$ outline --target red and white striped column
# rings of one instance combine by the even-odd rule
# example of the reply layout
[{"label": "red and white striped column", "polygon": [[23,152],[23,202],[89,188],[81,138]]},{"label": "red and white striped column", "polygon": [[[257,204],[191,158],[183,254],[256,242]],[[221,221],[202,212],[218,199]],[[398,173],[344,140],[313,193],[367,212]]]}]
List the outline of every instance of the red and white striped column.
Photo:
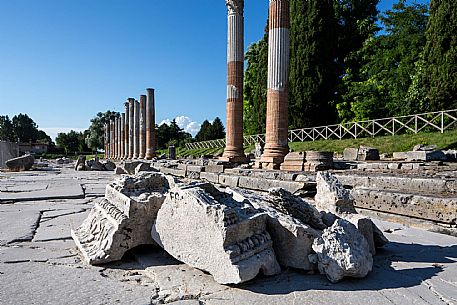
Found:
[{"label": "red and white striped column", "polygon": [[146,95],[141,95],[140,97],[139,110],[139,159],[144,159],[146,155],[146,99]]},{"label": "red and white striped column", "polygon": [[125,109],[124,124],[124,159],[128,159],[129,157],[129,103],[127,102],[125,103],[124,104]]},{"label": "red and white striped column", "polygon": [[113,116],[110,120],[110,159],[113,159],[114,157],[114,138],[114,119]]},{"label": "red and white striped column", "polygon": [[268,61],[268,82],[267,103],[266,140],[264,152],[260,161],[265,168],[279,168],[289,150],[288,145],[288,88],[289,66],[290,40],[289,35],[290,13],[290,5],[289,0],[270,0],[269,15],[269,38]]},{"label": "red and white striped column", "polygon": [[146,115],[146,159],[149,160],[156,156],[155,150],[156,144],[155,120],[155,104],[154,89],[150,88],[147,88]]},{"label": "red and white striped column", "polygon": [[129,120],[129,142],[128,157],[129,159],[133,159],[134,153],[134,107],[135,101],[133,98],[129,98],[128,100],[129,114]]},{"label": "red and white striped column", "polygon": [[244,63],[244,0],[226,0],[226,4],[228,13],[228,30],[227,53],[227,89],[226,112],[226,146],[222,158],[231,162],[243,162],[246,160],[243,146],[243,85]]},{"label": "red and white striped column", "polygon": [[120,159],[125,159],[125,113],[123,113],[121,114],[120,123],[120,140],[121,138],[120,145]]},{"label": "red and white striped column", "polygon": [[134,140],[133,147],[133,159],[138,159],[139,155],[139,111],[140,109],[138,100],[134,100],[134,106],[133,110],[134,116],[134,132],[133,136]]}]

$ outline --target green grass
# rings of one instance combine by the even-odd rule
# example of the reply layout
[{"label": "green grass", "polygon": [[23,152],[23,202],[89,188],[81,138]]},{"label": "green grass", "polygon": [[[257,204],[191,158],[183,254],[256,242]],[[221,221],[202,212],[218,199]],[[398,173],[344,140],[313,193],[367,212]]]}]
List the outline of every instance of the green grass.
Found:
[{"label": "green grass", "polygon": [[[362,145],[373,147],[378,149],[380,153],[392,154],[394,152],[410,151],[416,144],[433,145],[437,145],[438,149],[457,149],[457,130],[447,131],[441,134],[436,132],[430,133],[408,134],[392,136],[386,136],[369,138],[334,140],[322,140],[302,142],[297,142],[289,143],[289,146],[292,151],[328,151],[342,153],[345,148],[350,147],[358,147]],[[183,157],[190,156],[199,157],[202,155],[211,155],[223,152],[223,148],[200,149],[186,150],[184,147],[177,149],[177,157]],[[252,146],[245,147],[245,152],[250,152],[255,148]],[[163,153],[168,153],[165,149]]]}]

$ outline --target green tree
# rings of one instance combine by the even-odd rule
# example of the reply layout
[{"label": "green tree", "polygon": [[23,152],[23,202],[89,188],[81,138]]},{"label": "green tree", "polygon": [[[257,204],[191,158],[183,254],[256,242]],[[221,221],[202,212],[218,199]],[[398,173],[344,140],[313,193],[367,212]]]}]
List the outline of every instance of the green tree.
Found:
[{"label": "green tree", "polygon": [[424,53],[425,69],[423,85],[426,87],[427,97],[430,102],[430,106],[432,111],[451,109],[457,108],[457,8],[457,2],[454,0],[431,0],[430,9],[430,19],[426,35],[427,41]]},{"label": "green tree", "polygon": [[83,138],[80,132],[77,132],[73,130],[69,131],[71,132],[65,133],[58,133],[56,139],[56,143],[58,147],[65,150],[65,154],[75,153],[80,151],[81,145],[81,139]]},{"label": "green tree", "polygon": [[85,138],[85,142],[90,149],[95,152],[100,149],[104,149],[104,125],[108,123],[111,118],[119,117],[121,115],[116,112],[108,110],[104,113],[100,112],[91,120],[91,124]]},{"label": "green tree", "polygon": [[205,120],[201,125],[199,132],[197,133],[195,138],[196,138],[197,141],[205,141],[208,139],[210,131],[211,125],[211,123],[207,120]]},{"label": "green tree", "polygon": [[344,121],[353,120],[363,120],[391,116],[406,115],[424,110],[421,104],[411,99],[412,95],[408,93],[415,77],[421,57],[421,53],[425,45],[425,33],[427,22],[427,6],[418,4],[406,5],[404,0],[400,1],[379,17],[383,26],[383,34],[374,34],[365,42],[363,47],[356,56],[361,64],[360,69],[348,69],[343,81],[347,88],[343,97],[344,103],[338,106],[340,119]]},{"label": "green tree", "polygon": [[15,138],[13,125],[11,121],[7,115],[5,116],[0,116],[0,140],[12,142],[16,142],[18,138]]},{"label": "green tree", "polygon": [[225,129],[222,122],[219,117],[216,117],[213,121],[210,128],[210,133],[208,140],[212,140],[225,138]]},{"label": "green tree", "polygon": [[19,113],[21,114],[15,115],[12,119],[12,123],[15,137],[21,142],[36,142],[38,138],[38,127],[36,123],[26,114]]},{"label": "green tree", "polygon": [[183,146],[185,143],[189,142],[193,139],[190,133],[184,132],[184,130],[178,126],[174,119],[169,125],[165,123],[160,126],[156,125],[156,133],[157,147],[160,149],[164,149],[171,145],[179,147]]},{"label": "green tree", "polygon": [[336,112],[333,104],[336,84],[335,69],[335,57],[337,37],[336,29],[337,21],[335,17],[333,0],[310,0],[306,1],[294,0],[291,3],[290,46],[291,52],[290,56],[289,123],[290,128],[297,128],[328,124],[334,122],[336,118]]},{"label": "green tree", "polygon": [[267,89],[268,52],[268,32],[266,28],[264,36],[260,41],[249,46],[245,56],[247,64],[246,70],[244,76],[244,108],[243,119],[244,133],[249,135],[254,134],[264,133],[266,125],[266,111]]}]

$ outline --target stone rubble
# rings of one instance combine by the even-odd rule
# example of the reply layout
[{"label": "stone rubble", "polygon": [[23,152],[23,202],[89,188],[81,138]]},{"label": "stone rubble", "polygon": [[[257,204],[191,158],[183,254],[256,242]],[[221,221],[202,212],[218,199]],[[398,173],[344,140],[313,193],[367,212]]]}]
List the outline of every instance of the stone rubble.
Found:
[{"label": "stone rubble", "polygon": [[[184,183],[162,173],[141,171],[150,167],[139,163],[133,176],[123,175],[107,186],[105,198],[96,204],[89,216],[79,228],[71,233],[86,262],[96,264],[119,260],[127,250],[142,244],[157,244],[178,260],[188,265],[209,272],[217,282],[223,284],[238,284],[251,280],[259,274],[274,275],[281,272],[280,266],[312,271],[317,267],[332,281],[338,281],[346,276],[363,277],[371,270],[372,256],[376,254],[376,247],[384,245],[387,241],[382,233],[371,220],[356,213],[353,204],[353,199],[334,176],[325,172],[318,174],[317,182],[316,209],[312,204],[282,188],[271,188],[267,193],[239,188],[237,182],[230,188],[222,188],[211,183]],[[165,168],[171,171],[182,171],[185,178],[189,169],[198,172],[203,169],[192,165],[181,164],[176,168]]]},{"label": "stone rubble", "polygon": [[318,265],[319,271],[326,276],[332,283],[336,283],[345,277],[352,277],[363,278],[372,270],[373,264],[373,258],[369,250],[369,245],[364,237],[353,224],[343,219],[339,219],[329,228],[324,230],[323,234],[319,238],[315,239],[312,248],[316,253],[317,259],[313,259]]},{"label": "stone rubble", "polygon": [[151,228],[156,218],[157,213],[165,199],[165,195],[170,188],[174,186],[174,179],[159,173],[142,173],[134,177],[122,176],[106,187],[105,197],[96,203],[86,220],[76,229],[72,231],[72,236],[86,263],[93,264],[101,264],[121,259],[125,252],[139,245],[154,244],[150,234]]}]

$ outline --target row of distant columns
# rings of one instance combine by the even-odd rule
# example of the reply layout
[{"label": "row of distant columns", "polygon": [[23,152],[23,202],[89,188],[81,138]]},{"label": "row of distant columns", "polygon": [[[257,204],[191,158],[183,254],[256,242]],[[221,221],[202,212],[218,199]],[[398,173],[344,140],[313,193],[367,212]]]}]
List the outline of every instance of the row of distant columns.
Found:
[{"label": "row of distant columns", "polygon": [[105,124],[104,135],[105,158],[117,160],[132,159],[145,159],[149,160],[155,157],[156,138],[155,123],[155,106],[154,89],[148,88],[147,95],[141,95],[139,102],[133,98],[129,98],[125,104],[125,112],[115,117],[111,118],[109,122]]},{"label": "row of distant columns", "polygon": [[[290,13],[290,5],[289,0],[270,0],[269,11],[269,37],[268,60],[268,78],[266,136],[265,150],[260,160],[266,167],[277,168],[289,151],[288,144],[288,85],[290,41],[289,35]],[[222,158],[232,162],[238,162],[245,159],[243,143],[243,90],[244,56],[244,0],[225,0],[228,12],[228,33],[227,56],[228,60],[227,79],[226,147]]]}]

